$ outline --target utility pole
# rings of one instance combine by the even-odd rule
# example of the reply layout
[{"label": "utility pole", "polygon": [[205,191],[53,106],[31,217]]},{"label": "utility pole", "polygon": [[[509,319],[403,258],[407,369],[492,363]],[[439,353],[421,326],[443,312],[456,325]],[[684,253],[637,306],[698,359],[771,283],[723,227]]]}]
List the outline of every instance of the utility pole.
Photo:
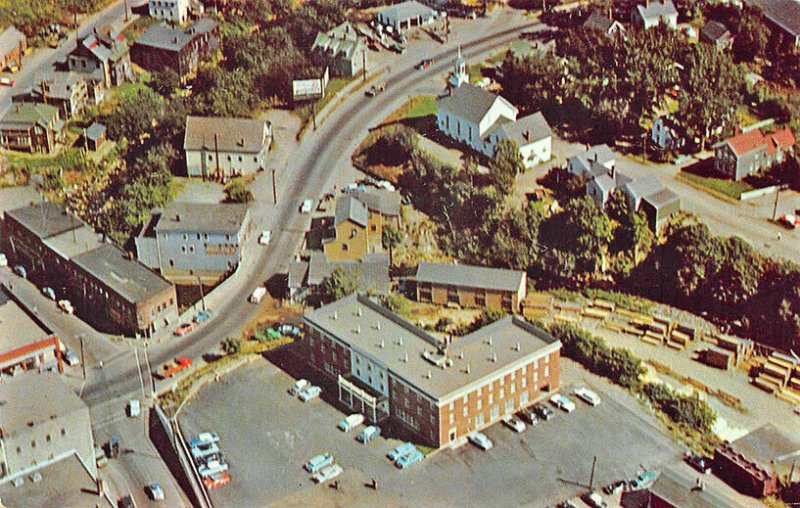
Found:
[{"label": "utility pole", "polygon": [[274,204],[277,204],[276,183],[276,171],[273,167],[272,170],[272,184],[273,196]]},{"label": "utility pole", "polygon": [[83,375],[84,381],[86,378],[86,368],[84,352],[84,334],[79,334],[78,338],[79,338],[80,343],[81,355],[81,360]]},{"label": "utility pole", "polygon": [[124,18],[126,22],[129,20],[128,13],[128,9],[127,0],[124,0],[124,6],[125,18]]},{"label": "utility pole", "polygon": [[201,295],[201,299],[203,311],[207,310],[206,309],[206,304],[205,304],[203,288],[201,280],[199,275],[197,275],[198,284],[200,291]]},{"label": "utility pole", "polygon": [[311,106],[312,108],[312,112],[313,130],[316,131],[317,129],[316,116],[315,111],[316,105],[316,101],[314,101]]},{"label": "utility pole", "polygon": [[593,480],[594,480],[596,464],[597,460],[596,454],[593,458],[591,473],[590,478],[589,489],[593,491]]},{"label": "utility pole", "polygon": [[366,59],[365,54],[366,56],[366,50],[362,48],[362,81],[366,81]]},{"label": "utility pole", "polygon": [[772,217],[772,221],[776,221],[777,210],[780,192],[788,187],[787,186],[786,184],[782,184],[784,185],[779,185],[776,190],[775,198]]}]

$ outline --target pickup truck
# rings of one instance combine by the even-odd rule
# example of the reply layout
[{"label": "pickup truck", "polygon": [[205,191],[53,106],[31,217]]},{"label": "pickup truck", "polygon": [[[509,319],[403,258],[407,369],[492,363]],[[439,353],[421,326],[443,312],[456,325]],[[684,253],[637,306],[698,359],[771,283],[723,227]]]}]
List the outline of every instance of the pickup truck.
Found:
[{"label": "pickup truck", "polygon": [[177,357],[174,361],[163,365],[158,375],[163,379],[171,378],[176,374],[190,367],[193,361],[189,358],[183,357]]}]

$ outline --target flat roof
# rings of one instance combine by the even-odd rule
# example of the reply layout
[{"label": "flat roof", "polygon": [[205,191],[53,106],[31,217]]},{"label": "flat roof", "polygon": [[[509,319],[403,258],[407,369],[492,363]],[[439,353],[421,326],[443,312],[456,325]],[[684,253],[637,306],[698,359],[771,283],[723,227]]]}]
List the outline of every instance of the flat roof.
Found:
[{"label": "flat roof", "polygon": [[417,281],[435,284],[482,288],[492,290],[512,291],[517,292],[525,276],[525,272],[514,270],[460,264],[420,262],[417,272]]},{"label": "flat roof", "polygon": [[68,214],[62,207],[48,201],[41,201],[37,203],[5,212],[42,240],[71,230],[79,228],[85,224],[78,218]]},{"label": "flat roof", "polygon": [[14,300],[10,299],[4,291],[0,291],[0,355],[11,350],[27,345],[45,338],[50,335],[48,331],[44,329],[25,312]]},{"label": "flat roof", "polygon": [[173,202],[164,209],[155,227],[155,231],[178,231],[236,233],[240,231],[248,213],[249,206],[245,204],[195,203]]},{"label": "flat roof", "polygon": [[779,429],[771,423],[767,423],[731,443],[732,448],[737,452],[769,469],[773,467],[778,474],[787,474],[794,461],[800,457],[800,441]]},{"label": "flat roof", "polygon": [[50,421],[55,418],[71,414],[80,411],[88,411],[88,407],[60,378],[57,374],[50,372],[37,373],[30,371],[0,383],[0,401],[4,410],[0,413],[0,427],[11,436],[16,435],[26,428]]},{"label": "flat roof", "polygon": [[737,508],[740,504],[728,498],[720,489],[708,485],[703,489],[697,489],[697,474],[684,472],[673,466],[664,470],[650,489],[651,493],[674,506],[685,508]]},{"label": "flat roof", "polygon": [[444,342],[436,338],[364,296],[354,294],[306,314],[305,320],[349,345],[362,354],[385,366],[391,372],[430,397],[441,400],[459,390],[500,372],[517,362],[538,353],[543,354],[548,350],[560,348],[560,342],[542,330],[517,317],[506,317],[462,338],[455,338],[445,352],[452,363],[446,368],[440,368],[424,357],[424,353],[435,359],[443,359]]},{"label": "flat roof", "polygon": [[74,257],[72,261],[100,281],[112,289],[129,302],[136,302],[147,299],[171,287],[172,284],[136,260],[129,259],[125,252],[112,244],[104,244],[98,248]]},{"label": "flat roof", "polygon": [[102,235],[94,231],[87,225],[81,223],[80,227],[55,235],[51,236],[45,240],[46,245],[67,259],[94,249],[102,245],[101,239]]}]

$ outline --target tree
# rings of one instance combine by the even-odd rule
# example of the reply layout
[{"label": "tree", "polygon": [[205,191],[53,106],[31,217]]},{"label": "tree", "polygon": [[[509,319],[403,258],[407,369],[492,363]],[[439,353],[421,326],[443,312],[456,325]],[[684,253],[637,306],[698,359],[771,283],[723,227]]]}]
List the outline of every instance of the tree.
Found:
[{"label": "tree", "polygon": [[745,5],[739,20],[739,26],[736,32],[733,45],[733,52],[739,61],[751,62],[757,57],[762,57],[766,54],[767,46],[771,37],[771,30],[764,21],[763,10],[757,6]]},{"label": "tree", "polygon": [[402,241],[404,237],[403,233],[398,229],[390,224],[386,224],[383,228],[382,235],[382,240],[383,246],[389,250],[390,258],[390,266],[393,266],[393,251]]},{"label": "tree", "polygon": [[224,189],[224,192],[226,196],[226,202],[235,203],[248,203],[254,199],[253,193],[252,192],[241,177],[233,178]]},{"label": "tree", "polygon": [[132,95],[124,97],[118,107],[109,115],[104,118],[103,123],[108,126],[109,137],[115,140],[125,138],[132,144],[142,143],[144,135],[152,130],[164,111],[163,99],[149,88],[145,88]]},{"label": "tree", "polygon": [[175,92],[175,90],[181,87],[181,76],[171,67],[165,66],[151,73],[151,79],[150,84],[153,89],[154,90],[163,97],[168,98]]},{"label": "tree", "polygon": [[358,275],[354,270],[341,267],[336,267],[333,271],[330,277],[325,278],[320,286],[320,296],[324,302],[329,302],[336,301],[345,297],[359,290],[359,286]]},{"label": "tree", "polygon": [[241,340],[234,338],[225,338],[221,343],[221,347],[226,355],[235,355],[241,351]]},{"label": "tree", "polygon": [[522,157],[518,145],[512,140],[502,139],[497,142],[494,154],[488,165],[489,172],[499,190],[504,193],[508,193],[512,189],[515,178],[520,172],[524,171],[524,167]]}]

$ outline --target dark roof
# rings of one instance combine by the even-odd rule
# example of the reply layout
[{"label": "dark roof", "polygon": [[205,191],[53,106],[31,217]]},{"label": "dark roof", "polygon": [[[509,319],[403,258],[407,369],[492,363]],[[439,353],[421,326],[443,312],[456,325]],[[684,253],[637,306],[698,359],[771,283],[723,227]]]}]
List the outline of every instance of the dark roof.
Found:
[{"label": "dark roof", "polygon": [[86,138],[95,141],[99,140],[105,133],[106,129],[105,125],[95,121],[86,129]]},{"label": "dark roof", "polygon": [[368,226],[368,209],[366,204],[351,195],[346,195],[338,198],[336,205],[334,219],[334,227],[337,227],[344,222],[349,220],[364,227]]},{"label": "dark roof", "polygon": [[184,150],[209,150],[218,149],[225,152],[258,153],[269,143],[265,138],[272,134],[267,121],[244,118],[187,116],[184,143]]},{"label": "dark roof", "polygon": [[446,110],[478,125],[481,120],[496,101],[500,100],[506,103],[509,108],[517,109],[501,96],[494,94],[472,84],[466,83],[454,89],[453,94],[444,97],[440,97],[437,101],[438,108]]},{"label": "dark roof", "polygon": [[705,38],[710,41],[716,42],[724,37],[730,37],[730,33],[728,29],[721,23],[713,20],[706,23],[701,29],[701,36]]},{"label": "dark roof", "polygon": [[112,244],[104,244],[97,248],[73,258],[73,262],[129,302],[137,302],[149,299],[172,287],[172,284],[146,267],[138,261],[130,259],[126,253]]},{"label": "dark roof", "polygon": [[[323,253],[313,253],[308,264],[307,278],[305,282],[301,281],[301,286],[289,286],[293,287],[302,287],[302,283],[311,286],[317,286],[330,276],[337,267],[354,272],[358,280],[360,287],[370,289],[376,293],[383,294],[387,293],[389,289],[389,259],[387,253],[377,253],[365,255],[362,261],[329,261]],[[294,268],[298,271],[295,275],[300,276],[302,268],[298,266]],[[291,282],[297,282],[296,278]]]},{"label": "dark roof", "polygon": [[684,472],[675,467],[671,467],[664,470],[656,481],[650,488],[651,498],[654,496],[674,506],[684,508],[735,508],[739,504],[726,498],[720,490],[707,485],[702,489],[698,489],[696,484],[697,475]]},{"label": "dark roof", "polygon": [[13,218],[40,239],[45,239],[69,231],[81,228],[84,224],[81,220],[71,215],[68,215],[64,209],[53,203],[46,201],[13,210],[7,211],[6,214]]},{"label": "dark roof", "polygon": [[605,192],[610,192],[619,187],[621,187],[632,182],[632,178],[616,170],[614,177],[612,178],[607,171],[594,177],[593,181]]},{"label": "dark roof", "polygon": [[546,138],[552,136],[552,130],[540,111],[535,113],[521,118],[514,122],[508,122],[503,124],[499,130],[505,134],[506,138],[515,141],[520,148],[529,144]]},{"label": "dark roof", "polygon": [[197,35],[211,31],[217,27],[217,22],[208,18],[202,18],[186,28],[174,28],[165,23],[158,24],[150,26],[147,31],[138,38],[135,44],[172,51],[179,51],[193,40]]},{"label": "dark roof", "polygon": [[24,128],[28,128],[36,124],[42,127],[47,127],[58,115],[59,111],[57,107],[48,104],[38,103],[16,103],[10,107],[0,121],[0,128],[5,129]]},{"label": "dark roof", "polygon": [[309,261],[292,261],[289,266],[287,286],[291,289],[296,289],[301,288],[307,285],[306,279],[309,272]]},{"label": "dark roof", "polygon": [[771,423],[767,423],[744,436],[732,442],[731,446],[736,452],[768,469],[773,468],[777,474],[787,473],[796,459],[800,457],[800,442],[795,438],[779,429]]},{"label": "dark roof", "polygon": [[371,188],[364,191],[357,191],[353,194],[358,200],[364,202],[370,211],[376,211],[387,216],[395,216],[399,215],[401,204],[401,197],[399,192],[385,189],[373,189]]},{"label": "dark roof", "polygon": [[524,280],[525,272],[505,269],[459,264],[420,262],[416,277],[418,282],[423,282],[440,285],[449,285],[490,289],[490,290],[517,291]]},{"label": "dark roof", "polygon": [[583,25],[584,28],[591,29],[595,29],[603,32],[607,34],[614,23],[614,20],[610,19],[605,15],[598,11],[593,11],[586,20]]},{"label": "dark roof", "polygon": [[26,39],[25,35],[14,26],[10,26],[0,33],[0,54],[4,56],[6,55],[19,46],[20,42],[25,41]]},{"label": "dark roof", "polygon": [[748,5],[759,5],[763,8],[765,16],[773,23],[794,37],[800,36],[800,4],[795,0],[744,0]]},{"label": "dark roof", "polygon": [[240,231],[248,215],[248,204],[193,203],[173,202],[160,212],[160,217],[155,227],[156,232],[167,231],[184,231],[212,233],[236,233]]}]

